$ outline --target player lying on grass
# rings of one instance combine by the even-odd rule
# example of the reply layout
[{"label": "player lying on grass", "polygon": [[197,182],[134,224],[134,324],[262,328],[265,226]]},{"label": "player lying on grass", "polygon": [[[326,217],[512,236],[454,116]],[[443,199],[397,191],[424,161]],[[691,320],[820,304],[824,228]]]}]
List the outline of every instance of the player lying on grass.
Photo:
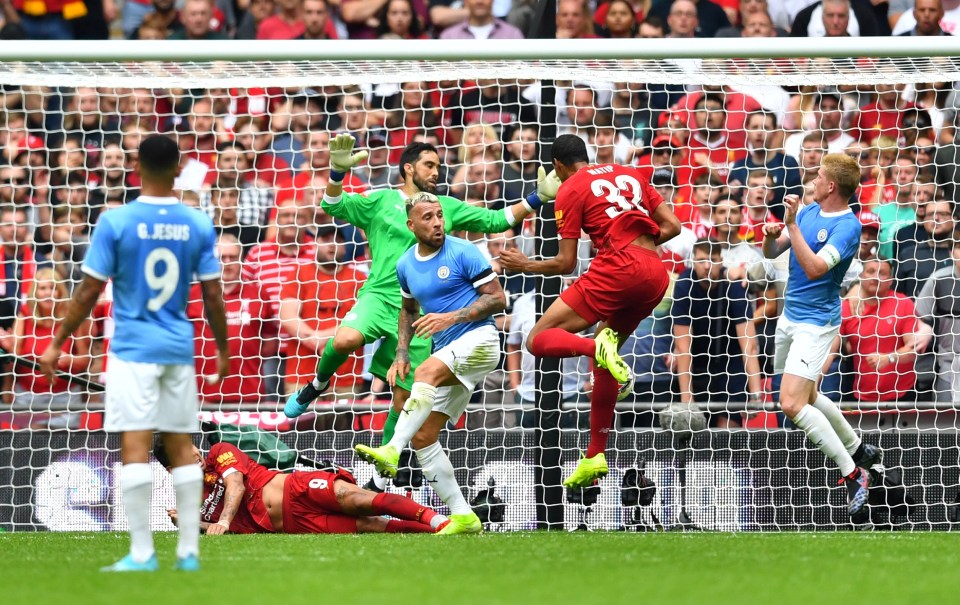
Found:
[{"label": "player lying on grass", "polygon": [[[590,416],[590,442],[586,453],[575,470],[563,483],[568,487],[586,487],[608,473],[605,451],[619,393],[632,388],[630,370],[618,353],[619,348],[661,301],[670,282],[656,248],[680,233],[680,223],[658,193],[635,168],[612,164],[589,165],[586,144],[575,135],[563,135],[554,142],[552,149],[554,170],[547,178],[556,193],[555,214],[560,243],[556,258],[534,261],[516,250],[504,250],[499,260],[507,270],[548,275],[569,274],[575,267],[581,230],[587,233],[598,251],[588,271],[574,282],[547,310],[527,336],[526,343],[530,352],[539,357],[563,357],[588,356],[594,360]],[[581,337],[578,333],[599,322],[596,339]]]},{"label": "player lying on grass", "polygon": [[[396,475],[400,451],[412,440],[424,476],[451,511],[450,522],[440,534],[481,533],[482,524],[462,495],[451,464],[438,441],[440,430],[451,420],[456,421],[464,411],[477,384],[497,367],[500,357],[500,338],[492,317],[506,307],[505,294],[490,264],[472,243],[445,234],[444,208],[437,197],[429,193],[419,193],[407,201],[408,225],[418,242],[402,256],[396,268],[404,303],[399,318],[396,357],[387,376],[391,385],[413,377],[411,394],[404,407],[392,439],[385,445],[375,449],[359,443],[355,449],[361,458],[374,464],[379,472],[392,477]],[[423,338],[433,336],[434,353],[413,371],[411,344],[414,334]],[[421,305],[426,314],[420,317]]]},{"label": "player lying on grass", "polygon": [[[400,188],[369,192],[366,196],[342,194],[342,181],[346,173],[366,157],[366,151],[353,154],[354,140],[350,134],[340,134],[330,142],[331,170],[322,205],[323,211],[363,229],[369,242],[372,264],[370,273],[351,312],[346,316],[332,339],[327,340],[318,363],[316,379],[289,398],[283,413],[292,418],[301,415],[328,386],[331,377],[353,352],[368,343],[384,339],[372,360],[370,372],[385,381],[397,347],[397,328],[401,302],[396,270],[398,259],[417,242],[407,227],[406,201],[420,192],[436,192],[440,161],[436,148],[426,143],[413,143],[403,150],[398,164],[405,184]],[[478,208],[446,195],[438,197],[443,210],[445,231],[460,230],[485,233],[501,233],[519,223],[543,203],[535,195],[501,210]],[[410,394],[412,376],[399,378],[393,388],[393,405],[384,428],[382,444],[389,442],[401,410]],[[409,345],[410,365],[413,372],[431,353],[430,339],[416,335]],[[540,182],[546,174],[541,172]]]},{"label": "player lying on grass", "polygon": [[[205,457],[197,447],[192,448],[196,463],[202,467],[204,476],[204,497],[201,507],[201,528],[209,535],[232,533],[340,534],[385,532],[390,533],[434,533],[448,523],[447,518],[403,496],[366,491],[356,485],[353,476],[343,468],[336,472],[320,471],[300,471],[289,473],[271,470],[258,464],[232,444],[221,442],[213,446]],[[154,455],[161,464],[169,470],[170,461],[162,445],[159,441],[154,447]],[[171,509],[167,512],[176,525],[178,515],[176,510]],[[379,515],[389,515],[396,518],[389,520]]]},{"label": "player lying on grass", "polygon": [[767,258],[774,259],[790,248],[789,271],[783,313],[776,324],[774,372],[783,375],[780,391],[780,404],[783,411],[817,448],[838,465],[848,492],[848,513],[855,522],[864,520],[869,496],[870,476],[866,469],[880,461],[881,453],[877,448],[863,442],[831,400],[816,390],[834,339],[839,332],[841,319],[840,287],[844,276],[859,248],[862,225],[849,207],[849,201],[859,186],[860,173],[857,161],[843,154],[831,154],[824,157],[813,185],[815,202],[802,208],[800,199],[793,194],[784,197],[786,234],[783,225],[768,223],[764,225],[763,251]]}]

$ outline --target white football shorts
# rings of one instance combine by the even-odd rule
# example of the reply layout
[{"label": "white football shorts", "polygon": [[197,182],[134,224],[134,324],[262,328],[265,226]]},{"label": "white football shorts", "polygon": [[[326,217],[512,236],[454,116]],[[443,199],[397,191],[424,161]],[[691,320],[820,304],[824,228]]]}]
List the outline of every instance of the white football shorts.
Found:
[{"label": "white football shorts", "polygon": [[839,326],[817,326],[812,324],[792,322],[783,314],[778,320],[775,336],[774,374],[787,373],[817,382],[822,375],[822,369],[834,340],[839,331]]},{"label": "white football shorts", "polygon": [[496,369],[500,360],[501,346],[498,330],[492,325],[486,325],[469,332],[432,354],[446,365],[462,384],[453,386],[439,388],[432,410],[449,416],[452,421],[456,422],[465,410],[475,388],[488,374]]},{"label": "white football shorts", "polygon": [[199,406],[195,368],[192,364],[177,364],[167,365],[126,361],[109,353],[106,375],[105,412],[104,429],[109,432],[152,430],[168,433],[193,433],[199,430],[198,410]]}]

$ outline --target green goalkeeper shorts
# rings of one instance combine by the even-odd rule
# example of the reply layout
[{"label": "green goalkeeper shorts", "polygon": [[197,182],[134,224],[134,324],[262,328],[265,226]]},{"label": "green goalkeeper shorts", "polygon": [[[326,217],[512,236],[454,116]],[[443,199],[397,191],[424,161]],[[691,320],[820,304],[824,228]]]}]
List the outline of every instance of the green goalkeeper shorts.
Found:
[{"label": "green goalkeeper shorts", "polygon": [[[373,375],[386,380],[387,373],[394,360],[398,341],[398,328],[400,307],[383,300],[383,296],[362,294],[340,325],[354,329],[362,334],[366,343],[370,343],[383,339],[372,360],[370,371]],[[417,367],[431,355],[432,340],[414,336],[409,349],[411,369],[405,380],[398,379],[398,385],[409,391],[413,382],[413,374]]]}]

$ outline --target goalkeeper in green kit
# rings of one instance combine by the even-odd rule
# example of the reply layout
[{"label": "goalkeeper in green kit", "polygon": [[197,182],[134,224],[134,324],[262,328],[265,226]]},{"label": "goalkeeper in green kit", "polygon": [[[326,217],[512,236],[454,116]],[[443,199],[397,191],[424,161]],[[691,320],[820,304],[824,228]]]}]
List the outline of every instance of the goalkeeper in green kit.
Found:
[{"label": "goalkeeper in green kit", "polygon": [[[322,203],[324,212],[364,230],[368,241],[372,265],[369,275],[350,313],[346,316],[332,339],[327,341],[318,364],[316,379],[288,399],[283,412],[290,418],[299,417],[328,386],[331,377],[353,352],[368,343],[384,339],[372,360],[370,372],[385,381],[396,352],[401,298],[396,266],[400,256],[416,243],[415,235],[408,229],[405,200],[420,192],[435,193],[440,165],[437,148],[425,143],[412,143],[403,150],[398,163],[404,184],[401,188],[374,191],[364,195],[342,193],[342,182],[347,172],[368,157],[365,151],[353,153],[355,141],[351,134],[340,134],[330,141],[330,176]],[[538,191],[525,200],[501,210],[492,210],[470,205],[449,196],[439,196],[447,231],[458,230],[487,233],[498,233],[508,230],[555,196],[560,183],[553,173],[548,177],[541,167],[538,180]],[[393,405],[383,430],[383,442],[387,443],[393,435],[397,421],[409,395],[414,371],[431,353],[431,340],[414,337],[409,348],[410,370],[405,379],[398,378],[393,386]]]}]

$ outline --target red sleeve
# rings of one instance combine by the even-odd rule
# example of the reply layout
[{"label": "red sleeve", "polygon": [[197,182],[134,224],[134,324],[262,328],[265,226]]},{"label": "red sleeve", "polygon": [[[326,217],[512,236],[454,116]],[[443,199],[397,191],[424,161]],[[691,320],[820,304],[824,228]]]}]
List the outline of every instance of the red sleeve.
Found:
[{"label": "red sleeve", "polygon": [[217,474],[221,476],[230,469],[234,469],[242,474],[249,474],[250,466],[255,464],[252,459],[241,451],[235,446],[231,444],[221,442],[214,445],[209,452],[206,460],[208,468],[212,468]]},{"label": "red sleeve", "polygon": [[582,230],[583,216],[583,197],[575,187],[573,182],[568,187],[561,186],[555,201],[555,216],[558,235],[563,239],[579,239]]}]

